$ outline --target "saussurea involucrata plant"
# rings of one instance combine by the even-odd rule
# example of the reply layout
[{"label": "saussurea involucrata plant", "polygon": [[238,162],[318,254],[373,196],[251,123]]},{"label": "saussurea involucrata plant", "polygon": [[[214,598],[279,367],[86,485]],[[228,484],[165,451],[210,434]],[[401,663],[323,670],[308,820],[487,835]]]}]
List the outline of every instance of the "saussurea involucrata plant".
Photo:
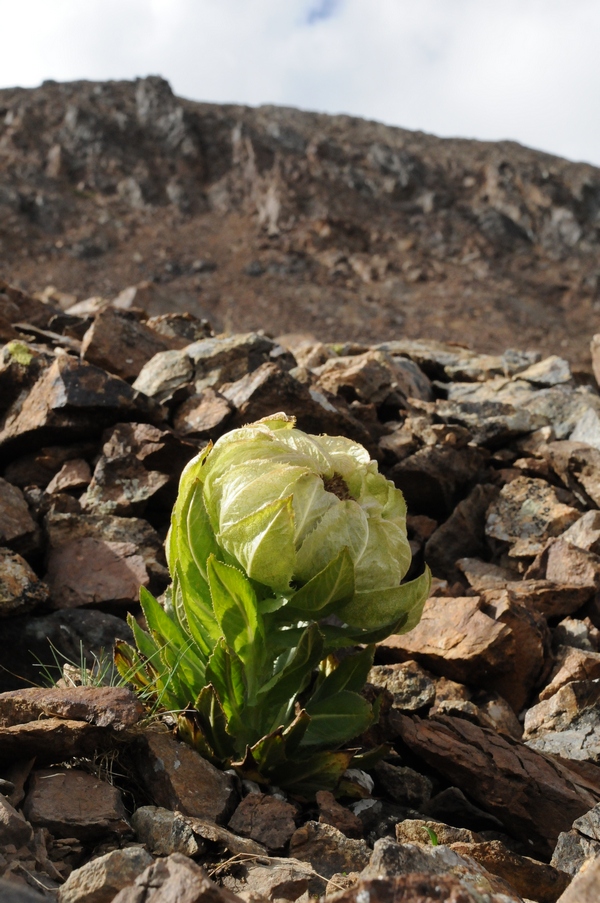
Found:
[{"label": "saussurea involucrata plant", "polygon": [[406,506],[401,492],[381,474],[364,447],[345,438],[309,435],[295,428],[295,420],[281,413],[226,434],[192,460],[183,472],[166,546],[172,582],[164,609],[145,588],[140,594],[149,633],[129,617],[137,648],[120,641],[115,651],[118,671],[159,708],[177,713],[178,735],[209,761],[263,784],[272,783],[308,799],[319,789],[336,789],[348,766],[364,764],[368,755],[343,747],[367,730],[379,714],[360,694],[373,661],[375,644],[388,636],[409,631],[418,623],[431,583],[428,569],[417,579],[401,585],[412,559],[406,532]]}]

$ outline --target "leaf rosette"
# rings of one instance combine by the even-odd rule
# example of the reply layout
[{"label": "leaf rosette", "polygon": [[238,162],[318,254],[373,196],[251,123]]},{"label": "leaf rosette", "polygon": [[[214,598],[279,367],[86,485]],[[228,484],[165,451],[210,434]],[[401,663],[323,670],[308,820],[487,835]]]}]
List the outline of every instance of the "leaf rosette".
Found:
[{"label": "leaf rosette", "polygon": [[355,751],[341,748],[370,727],[377,714],[360,693],[372,663],[375,643],[394,633],[405,633],[418,623],[431,584],[428,568],[418,579],[402,584],[412,559],[406,533],[406,506],[401,492],[382,475],[363,447],[343,437],[311,436],[295,428],[295,419],[279,414],[229,433],[201,452],[184,470],[167,540],[167,556],[172,582],[165,609],[144,589],[140,596],[149,631],[145,632],[130,618],[138,650],[119,642],[116,654],[118,670],[161,707],[178,711],[179,735],[211,761],[262,782],[272,782],[308,797],[320,788],[335,788],[350,762],[359,763]]}]

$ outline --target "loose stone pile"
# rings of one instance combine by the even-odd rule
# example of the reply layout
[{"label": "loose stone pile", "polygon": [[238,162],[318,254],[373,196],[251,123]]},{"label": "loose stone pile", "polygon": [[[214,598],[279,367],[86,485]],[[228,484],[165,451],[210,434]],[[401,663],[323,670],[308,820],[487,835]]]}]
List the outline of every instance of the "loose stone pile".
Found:
[{"label": "loose stone pile", "polygon": [[[341,901],[392,900],[582,901],[600,878],[600,402],[595,386],[576,384],[566,360],[511,350],[497,357],[427,341],[392,340],[373,346],[323,344],[307,336],[212,335],[208,324],[181,313],[156,317],[93,298],[65,312],[0,283],[0,618],[0,874],[2,900],[58,899],[62,903],[301,900],[325,894]],[[181,469],[198,449],[230,429],[279,410],[295,415],[304,431],[341,434],[363,443],[407,498],[414,574],[428,561],[435,583],[418,628],[380,644],[366,692],[383,695],[382,720],[369,739],[390,744],[390,755],[368,775],[354,775],[359,799],[338,801],[326,791],[304,804],[217,770],[172,736],[167,723],[148,719],[132,692],[121,687],[89,685],[110,681],[110,652],[115,638],[131,638],[124,614],[136,612],[140,584],[160,595],[169,581],[162,547]]]}]

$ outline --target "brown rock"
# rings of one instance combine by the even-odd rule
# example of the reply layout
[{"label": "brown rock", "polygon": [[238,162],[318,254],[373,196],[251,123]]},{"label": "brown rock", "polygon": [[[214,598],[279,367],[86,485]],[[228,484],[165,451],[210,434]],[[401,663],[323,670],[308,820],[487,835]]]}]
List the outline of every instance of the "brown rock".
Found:
[{"label": "brown rock", "polygon": [[319,791],[316,795],[316,801],[319,808],[319,823],[332,825],[344,835],[351,838],[362,838],[363,834],[363,825],[360,819],[346,807],[338,803],[332,793],[328,791]]},{"label": "brown rock", "polygon": [[461,855],[473,858],[493,874],[506,880],[523,897],[536,900],[540,903],[555,903],[559,896],[569,885],[570,879],[567,874],[551,866],[527,857],[519,855],[509,850],[500,841],[476,842],[451,842],[452,849]]},{"label": "brown rock", "polygon": [[18,848],[28,843],[33,838],[33,830],[31,826],[25,819],[10,803],[1,792],[0,795],[0,849],[12,844]]},{"label": "brown rock", "polygon": [[297,814],[296,807],[274,796],[260,793],[250,793],[240,802],[229,822],[229,828],[236,833],[251,838],[272,850],[278,850],[285,846],[296,829],[295,818]]},{"label": "brown rock", "polygon": [[31,776],[29,789],[23,805],[23,811],[29,821],[36,827],[45,827],[53,834],[60,837],[76,837],[84,841],[95,840],[109,834],[121,836],[128,834],[131,830],[125,818],[125,811],[119,791],[111,785],[93,775],[75,768],[35,770]]},{"label": "brown rock", "polygon": [[390,725],[411,750],[460,788],[464,789],[474,801],[499,819],[534,852],[546,855],[553,850],[559,833],[569,829],[574,819],[590,809],[597,799],[580,781],[575,773],[518,742],[459,719],[442,717],[436,723],[392,712],[389,717]]},{"label": "brown rock", "polygon": [[581,516],[581,512],[560,500],[557,490],[543,480],[518,477],[503,487],[497,500],[489,506],[486,524],[486,535],[510,544],[510,554],[515,557],[533,556],[540,551],[545,540],[553,536],[558,536]]},{"label": "brown rock", "polygon": [[35,384],[23,402],[15,401],[0,424],[0,451],[4,457],[53,442],[98,436],[109,423],[130,420],[160,422],[164,412],[155,402],[134,390],[125,382],[94,366],[62,354],[56,358]]},{"label": "brown rock", "polygon": [[83,489],[90,483],[92,475],[90,467],[86,460],[81,458],[75,458],[66,462],[55,476],[51,479],[46,488],[46,492],[50,494],[57,492],[69,491]]},{"label": "brown rock", "polygon": [[82,686],[68,689],[46,688],[29,688],[0,694],[0,727],[9,727],[34,721],[43,718],[62,718],[74,721],[82,721],[102,727],[110,727],[118,731],[134,725],[140,720],[145,710],[143,705],[131,690],[123,687],[92,687]]},{"label": "brown rock", "polygon": [[435,532],[426,543],[424,553],[425,559],[436,576],[455,582],[462,578],[461,570],[457,564],[458,560],[471,556],[475,557],[486,554],[485,531],[486,512],[490,504],[498,494],[498,488],[490,484],[479,484],[471,492],[467,498],[457,504],[450,516]]},{"label": "brown rock", "polygon": [[23,541],[37,530],[37,525],[32,517],[22,492],[15,486],[0,477],[0,545],[11,545],[18,544],[14,547],[19,549],[19,543],[23,546]]},{"label": "brown rock", "polygon": [[597,507],[600,503],[600,450],[594,448],[586,443],[564,440],[549,443],[541,448],[542,453],[549,461],[556,473],[567,487],[581,497],[582,501],[589,504],[590,500]]},{"label": "brown rock", "polygon": [[117,743],[116,736],[113,731],[83,722],[52,718],[48,718],[0,729],[0,762],[8,762],[35,757],[38,764],[42,765],[65,761],[74,757],[89,757],[100,751],[112,749]]},{"label": "brown rock", "polygon": [[27,561],[15,552],[5,548],[0,548],[0,618],[24,614],[30,611],[38,605],[47,602],[49,595],[48,586],[39,579]]},{"label": "brown rock", "polygon": [[203,869],[187,857],[179,853],[175,853],[166,858],[157,860],[135,879],[134,884],[122,890],[113,898],[112,903],[241,903],[240,898],[227,889],[219,887],[210,880]]},{"label": "brown rock", "polygon": [[395,358],[383,351],[371,350],[363,354],[331,358],[315,369],[318,387],[333,394],[342,396],[348,401],[358,400],[366,403],[383,404],[401,404],[407,398],[417,398],[427,401],[433,399],[430,381],[414,362],[399,358]]},{"label": "brown rock", "polygon": [[577,547],[591,552],[595,554],[600,554],[600,512],[596,510],[587,511],[587,512],[561,535],[561,539]]},{"label": "brown rock", "polygon": [[550,675],[549,682],[539,695],[540,700],[547,700],[566,684],[575,681],[594,680],[600,678],[600,653],[583,650],[569,646],[560,646],[557,651],[554,668]]},{"label": "brown rock", "polygon": [[272,901],[293,901],[304,895],[308,890],[310,897],[321,896],[325,887],[325,881],[320,878],[309,864],[293,859],[278,857],[270,861],[256,862],[248,861],[236,867],[234,874],[226,875],[219,880],[222,885],[238,895],[249,903],[257,897]]},{"label": "brown rock", "polygon": [[466,557],[456,561],[456,567],[466,578],[471,588],[477,592],[489,589],[505,588],[509,582],[515,581],[518,577],[517,573],[506,568],[475,558]]},{"label": "brown rock", "polygon": [[409,843],[423,844],[427,846],[431,845],[432,841],[429,831],[433,832],[438,844],[448,844],[463,843],[476,844],[482,841],[481,836],[467,829],[450,826],[438,821],[418,819],[406,819],[395,826],[395,834],[397,842],[401,844]]},{"label": "brown rock", "polygon": [[433,672],[460,682],[473,683],[487,679],[492,674],[502,673],[507,668],[506,651],[511,642],[511,631],[506,625],[498,623],[481,610],[482,604],[480,597],[431,597],[426,602],[420,623],[409,634],[390,637],[379,645],[380,653],[393,660],[414,659]]},{"label": "brown rock", "polygon": [[291,856],[302,861],[310,862],[316,872],[322,877],[329,878],[337,872],[361,871],[368,863],[370,858],[370,850],[365,841],[348,838],[333,826],[313,821],[309,821],[295,831],[290,841],[289,851]]},{"label": "brown rock", "polygon": [[468,445],[458,450],[450,446],[431,446],[420,449],[394,466],[390,473],[390,477],[405,496],[408,508],[414,514],[424,514],[436,518],[444,518],[450,514],[459,495],[464,495],[466,491],[484,475],[486,454],[482,449]]},{"label": "brown rock", "polygon": [[595,859],[590,861],[586,868],[581,870],[575,877],[570,885],[558,899],[557,903],[596,903],[600,886],[600,855]]},{"label": "brown rock", "polygon": [[152,857],[141,846],[130,846],[123,849],[117,849],[93,859],[71,872],[66,881],[58,890],[58,903],[111,903],[118,892],[133,883],[138,876],[153,863]]},{"label": "brown rock", "polygon": [[593,594],[593,587],[573,586],[541,579],[527,579],[520,582],[508,582],[505,587],[510,593],[511,598],[529,608],[538,612],[547,619],[572,613],[578,610]]},{"label": "brown rock", "polygon": [[[367,899],[372,903],[439,903],[478,903],[482,896],[476,891],[470,892],[455,875],[424,874],[419,872],[395,877],[361,879],[351,887],[327,898],[330,903],[362,903]],[[486,896],[490,903],[519,903],[518,898],[493,893]]]},{"label": "brown rock", "polygon": [[95,365],[126,380],[134,380],[144,365],[156,354],[172,348],[182,347],[186,344],[185,340],[170,338],[158,334],[136,316],[109,306],[97,313],[92,325],[85,334],[81,348],[81,357]]},{"label": "brown rock", "polygon": [[600,586],[600,556],[571,544],[560,537],[550,545],[547,555],[546,574],[546,579],[559,583],[574,586],[592,587],[596,591]]},{"label": "brown rock", "polygon": [[90,457],[96,454],[97,446],[95,442],[80,442],[67,445],[44,447],[30,454],[24,454],[9,464],[5,470],[5,475],[9,482],[20,487],[29,487],[33,485],[45,488],[53,477],[59,472],[65,463],[73,459]]},{"label": "brown rock", "polygon": [[207,387],[198,395],[194,395],[181,404],[174,413],[173,422],[174,427],[181,435],[216,440],[223,432],[234,411],[232,404],[222,395],[211,387]]},{"label": "brown rock", "polygon": [[180,813],[153,806],[145,806],[137,808],[131,818],[131,823],[139,842],[144,844],[149,851],[156,855],[167,856],[175,852],[192,857],[199,855],[206,852],[206,845],[195,834],[187,818]]},{"label": "brown rock", "polygon": [[184,743],[176,742],[167,732],[147,731],[144,735],[144,742],[137,759],[139,769],[147,788],[157,805],[179,811],[186,815],[204,818],[219,823],[227,821],[236,803],[236,797],[231,777],[215,767]]},{"label": "brown rock", "polygon": [[138,600],[140,586],[148,586],[149,576],[144,559],[133,542],[113,542],[86,537],[77,539],[50,552],[45,580],[49,584],[52,603],[55,608],[71,608],[108,602],[113,603],[130,604]]}]

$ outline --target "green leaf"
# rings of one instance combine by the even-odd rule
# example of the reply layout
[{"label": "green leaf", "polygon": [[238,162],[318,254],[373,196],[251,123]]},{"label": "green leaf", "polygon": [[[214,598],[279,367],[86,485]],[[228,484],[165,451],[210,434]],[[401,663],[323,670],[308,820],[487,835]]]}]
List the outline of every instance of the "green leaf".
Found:
[{"label": "green leaf", "polygon": [[189,702],[204,683],[205,677],[205,662],[200,652],[184,629],[166,613],[146,588],[142,587],[140,591],[140,600],[145,617],[151,632],[158,644],[160,657],[173,672],[171,676],[174,681],[180,677],[182,682],[189,690],[188,697],[184,705]]},{"label": "green leaf", "polygon": [[246,733],[246,727],[242,715],[246,699],[246,687],[244,677],[244,667],[239,657],[227,647],[226,641],[222,638],[216,645],[206,668],[206,680],[213,685],[229,722],[229,729],[237,737]]},{"label": "green leaf", "polygon": [[267,585],[278,591],[284,592],[289,586],[295,562],[294,527],[292,496],[274,501],[243,519],[221,531],[217,537],[224,549],[235,557],[250,578]]},{"label": "green leaf", "polygon": [[345,689],[358,693],[364,686],[373,663],[375,645],[370,645],[359,652],[345,657],[325,678],[311,697],[311,704],[315,704],[327,698],[334,697]]},{"label": "green leaf", "polygon": [[282,669],[260,688],[257,694],[257,702],[259,706],[265,706],[270,710],[280,706],[297,696],[308,685],[314,669],[323,657],[323,638],[316,624],[312,624],[303,630],[301,637],[289,661]]},{"label": "green leaf", "polygon": [[211,556],[208,562],[208,576],[215,615],[228,645],[237,653],[247,670],[248,690],[250,698],[255,690],[255,682],[263,657],[263,630],[262,619],[258,612],[256,595],[250,582],[240,570],[224,563]]},{"label": "green leaf", "polygon": [[325,616],[333,605],[338,605],[350,600],[354,593],[354,565],[348,548],[344,547],[339,552],[321,571],[308,581],[304,586],[291,596],[288,605],[283,613],[288,612],[291,608],[299,613],[318,613],[318,617]]},{"label": "green leaf", "polygon": [[344,690],[333,697],[328,697],[314,703],[311,699],[306,705],[306,709],[311,719],[310,723],[302,741],[301,747],[312,746],[334,746],[343,744],[360,735],[371,725],[373,716],[370,704],[360,695]]},{"label": "green leaf", "polygon": [[306,758],[289,760],[271,771],[271,779],[273,783],[290,792],[296,797],[307,800],[314,799],[314,794],[320,790],[335,790],[342,776],[347,769],[353,757],[353,751],[324,751],[316,753]]},{"label": "green leaf", "polygon": [[190,592],[189,583],[184,579],[179,562],[177,562],[173,577],[173,594],[182,608],[184,613],[187,630],[206,660],[211,653],[215,644],[221,636],[222,632],[214,613],[210,599],[210,593],[207,589],[208,603],[203,598],[199,598]]},{"label": "green leaf", "polygon": [[357,592],[352,600],[341,608],[337,613],[340,618],[353,627],[368,629],[376,629],[396,620],[403,614],[408,617],[401,632],[409,632],[419,621],[431,587],[431,571],[426,567],[424,573],[416,579],[400,586],[377,590]]},{"label": "green leaf", "polygon": [[282,735],[285,741],[285,749],[286,757],[291,758],[297,751],[309,725],[310,721],[310,717],[304,708],[302,709],[285,729]]},{"label": "green leaf", "polygon": [[223,767],[227,765],[227,760],[220,759],[208,742],[200,727],[196,711],[187,709],[179,714],[177,721],[178,738],[186,743],[198,752],[201,756],[209,761],[217,767]]},{"label": "green leaf", "polygon": [[236,754],[236,745],[234,739],[228,730],[228,720],[213,685],[209,684],[201,690],[195,703],[194,715],[199,728],[208,744],[223,762],[229,762]]}]

